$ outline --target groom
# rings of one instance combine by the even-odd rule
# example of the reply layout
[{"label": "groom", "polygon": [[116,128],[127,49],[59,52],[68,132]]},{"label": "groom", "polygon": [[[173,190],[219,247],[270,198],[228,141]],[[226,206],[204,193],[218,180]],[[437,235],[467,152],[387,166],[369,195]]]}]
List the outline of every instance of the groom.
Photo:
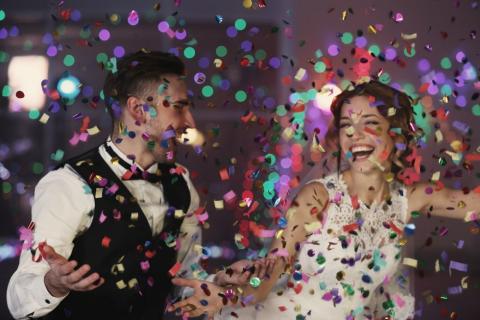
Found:
[{"label": "groom", "polygon": [[[11,278],[7,293],[7,300],[10,311],[15,318],[76,319],[162,319],[167,296],[172,289],[171,278],[179,273],[188,278],[199,271],[197,248],[201,243],[201,229],[193,212],[199,207],[199,196],[190,179],[188,170],[175,162],[175,141],[187,128],[195,126],[185,81],[185,68],[183,62],[175,56],[167,53],[140,51],[125,57],[112,67],[105,81],[104,89],[105,99],[113,121],[113,132],[104,143],[81,155],[67,161],[57,169],[46,174],[36,186],[30,227],[33,235],[33,245],[21,253],[19,267]],[[250,274],[242,271],[245,264],[241,262],[230,272],[220,272],[215,279],[216,283],[243,282]]]}]

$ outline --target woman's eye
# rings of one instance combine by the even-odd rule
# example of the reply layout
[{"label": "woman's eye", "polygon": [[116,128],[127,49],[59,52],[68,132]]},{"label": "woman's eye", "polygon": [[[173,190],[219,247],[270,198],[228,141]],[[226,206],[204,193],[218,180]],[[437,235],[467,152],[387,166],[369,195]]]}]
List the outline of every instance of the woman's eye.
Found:
[{"label": "woman's eye", "polygon": [[350,126],[350,124],[346,123],[342,123],[344,124],[340,124],[340,128],[345,128]]},{"label": "woman's eye", "polygon": [[369,125],[379,125],[379,122],[375,121],[367,121],[366,124]]}]

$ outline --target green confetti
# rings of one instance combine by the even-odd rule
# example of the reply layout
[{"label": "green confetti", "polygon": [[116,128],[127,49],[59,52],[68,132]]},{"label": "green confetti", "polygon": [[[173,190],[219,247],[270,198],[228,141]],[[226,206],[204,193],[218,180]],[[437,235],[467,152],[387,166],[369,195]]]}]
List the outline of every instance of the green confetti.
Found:
[{"label": "green confetti", "polygon": [[212,96],[214,92],[214,91],[213,87],[212,87],[208,85],[207,85],[203,87],[201,91],[203,96],[207,98]]},{"label": "green confetti", "polygon": [[349,32],[345,32],[347,33],[343,33],[341,37],[341,40],[343,44],[351,44],[353,40],[353,35]]},{"label": "green confetti", "polygon": [[11,94],[12,90],[10,86],[8,85],[4,85],[3,89],[2,90],[2,96],[5,97],[9,97]]},{"label": "green confetti", "polygon": [[443,69],[450,69],[452,66],[451,60],[447,57],[443,57],[445,58],[442,58],[440,64]]},{"label": "green confetti", "polygon": [[194,48],[192,47],[186,47],[184,50],[183,55],[184,53],[185,58],[190,59],[191,59],[195,56],[196,52]]},{"label": "green confetti", "polygon": [[326,66],[324,62],[320,61],[319,61],[315,63],[314,68],[315,72],[320,73],[324,72],[326,70]]},{"label": "green confetti", "polygon": [[34,162],[32,166],[32,171],[33,173],[38,175],[42,173],[44,171],[44,167],[42,163],[36,162]]},{"label": "green confetti", "polygon": [[237,102],[241,103],[246,101],[247,97],[247,93],[246,92],[242,90],[238,90],[235,94],[235,98]]},{"label": "green confetti", "polygon": [[228,51],[226,47],[222,45],[216,48],[216,55],[221,58],[225,57],[227,55]]},{"label": "green confetti", "polygon": [[72,55],[68,54],[64,57],[63,62],[66,67],[70,67],[74,65],[75,61],[75,57]]},{"label": "green confetti", "polygon": [[480,104],[475,104],[472,108],[472,113],[476,116],[480,116]]},{"label": "green confetti", "polygon": [[237,19],[234,24],[235,28],[239,31],[241,31],[245,30],[245,29],[247,25],[247,24],[245,20],[240,18],[241,19]]},{"label": "green confetti", "polygon": [[38,119],[40,115],[40,114],[39,110],[30,110],[29,113],[29,119],[34,120]]}]

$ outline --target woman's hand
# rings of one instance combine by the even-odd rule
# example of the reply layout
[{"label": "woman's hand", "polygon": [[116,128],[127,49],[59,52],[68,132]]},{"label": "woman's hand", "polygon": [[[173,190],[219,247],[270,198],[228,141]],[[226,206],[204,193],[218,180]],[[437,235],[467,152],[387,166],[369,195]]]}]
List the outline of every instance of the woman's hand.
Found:
[{"label": "woman's hand", "polygon": [[210,282],[193,279],[174,278],[171,282],[175,285],[185,287],[190,287],[194,289],[194,294],[191,296],[168,307],[167,311],[172,312],[180,309],[182,314],[188,317],[197,317],[203,315],[207,315],[209,319],[212,319],[215,314],[220,311],[224,304],[223,288],[220,287]]},{"label": "woman's hand", "polygon": [[241,286],[246,285],[251,277],[257,277],[261,279],[270,274],[273,270],[275,258],[265,258],[252,261],[246,259],[240,260],[232,264],[224,270],[217,272],[215,278],[214,283],[219,286],[232,285],[236,285]]}]

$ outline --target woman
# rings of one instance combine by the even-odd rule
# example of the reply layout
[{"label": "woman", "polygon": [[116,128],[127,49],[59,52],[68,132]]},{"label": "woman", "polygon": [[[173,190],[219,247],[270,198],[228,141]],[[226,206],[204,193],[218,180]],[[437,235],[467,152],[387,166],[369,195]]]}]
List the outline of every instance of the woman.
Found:
[{"label": "woman", "polygon": [[[250,285],[232,288],[221,288],[208,283],[193,280],[175,279],[174,284],[195,288],[195,295],[174,305],[171,309],[180,308],[192,317],[204,313],[226,319],[264,319],[269,316],[278,319],[376,319],[386,317],[397,319],[412,319],[414,311],[414,300],[408,289],[407,276],[401,269],[405,227],[413,212],[428,211],[433,215],[461,219],[468,213],[479,209],[480,195],[442,188],[440,184],[414,183],[419,175],[419,163],[416,158],[415,142],[418,135],[413,124],[411,101],[407,95],[377,81],[371,81],[356,86],[341,93],[332,104],[334,135],[342,157],[348,164],[348,169],[310,182],[302,188],[287,213],[288,223],[281,236],[274,240],[269,256],[278,258],[269,277],[256,287]],[[271,291],[279,277],[285,273],[290,275],[287,287],[281,292]],[[250,305],[240,309],[240,305]]]}]

